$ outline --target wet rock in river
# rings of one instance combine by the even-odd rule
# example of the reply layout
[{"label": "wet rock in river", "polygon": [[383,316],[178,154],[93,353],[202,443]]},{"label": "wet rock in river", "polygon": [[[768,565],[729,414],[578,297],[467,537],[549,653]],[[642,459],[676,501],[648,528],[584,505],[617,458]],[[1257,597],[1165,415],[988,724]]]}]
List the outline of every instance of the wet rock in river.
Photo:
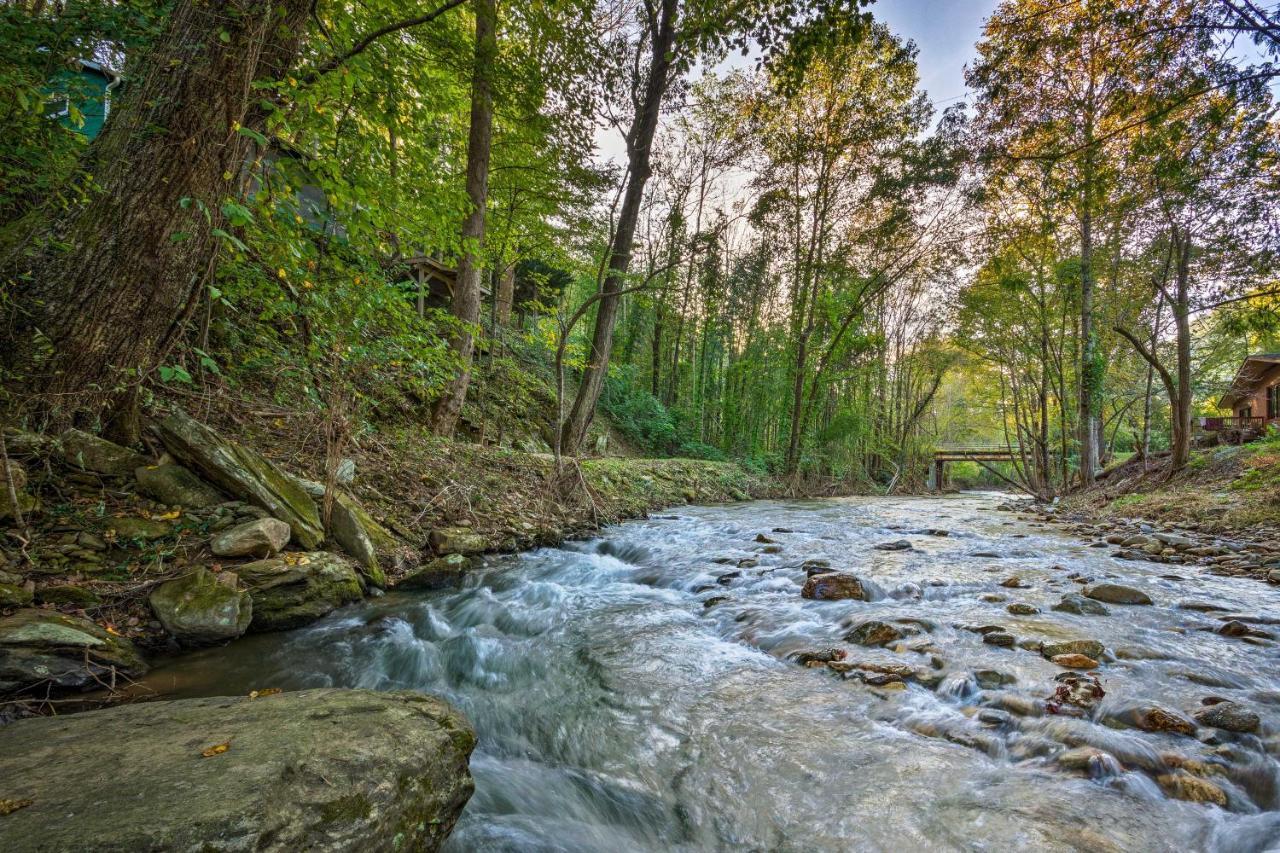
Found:
[{"label": "wet rock in river", "polygon": [[778,545],[766,545],[760,549],[761,553],[766,554],[778,554],[783,552],[782,546]]},{"label": "wet rock in river", "polygon": [[986,644],[1006,648],[1010,648],[1014,646],[1016,638],[1011,634],[1003,632],[991,632],[983,635],[983,642]]},{"label": "wet rock in river", "polygon": [[802,597],[815,600],[868,600],[868,596],[862,582],[858,577],[851,574],[835,572],[812,575],[806,580],[801,593]]},{"label": "wet rock in river", "polygon": [[1099,749],[1092,747],[1084,746],[1067,750],[1055,756],[1054,761],[1061,769],[1076,772],[1083,772],[1093,778],[1101,778],[1107,776],[1115,775],[1123,769],[1115,757]]},{"label": "wet rock in river", "polygon": [[703,609],[709,609],[717,605],[730,600],[729,596],[719,595],[721,596],[711,596],[703,601]]},{"label": "wet rock in river", "polygon": [[1160,774],[1156,780],[1162,790],[1168,797],[1199,803],[1209,803],[1224,807],[1228,804],[1228,798],[1224,790],[1213,782],[1185,773]]},{"label": "wet rock in river", "polygon": [[907,540],[897,540],[895,541],[879,543],[873,546],[876,550],[885,551],[903,551],[912,550],[914,546]]},{"label": "wet rock in river", "polygon": [[755,542],[763,544],[776,544],[778,541],[771,538],[760,532],[755,538]]},{"label": "wet rock in river", "polygon": [[1055,656],[1067,654],[1081,654],[1094,659],[1099,659],[1105,651],[1103,644],[1097,640],[1087,639],[1076,639],[1063,641],[1048,642],[1041,644],[1041,652],[1044,657],[1051,660]]},{"label": "wet rock in river", "polygon": [[[230,697],[135,703],[86,713],[23,720],[0,728],[0,780],[31,803],[0,819],[0,847],[9,853],[95,849],[121,851],[312,851],[316,853],[370,849],[437,850],[449,833],[474,789],[467,762],[476,738],[467,720],[443,701],[417,693],[319,689],[256,698]],[[227,749],[203,759],[201,751],[225,742]],[[75,756],[70,760],[49,761],[49,756]]]},{"label": "wet rock in river", "polygon": [[809,650],[793,653],[787,657],[802,665],[807,666],[823,665],[837,661],[843,661],[847,656],[847,652],[843,649],[832,647],[827,649],[815,650]]},{"label": "wet rock in river", "polygon": [[1192,601],[1184,601],[1177,603],[1176,608],[1181,609],[1207,613],[1214,612],[1224,612],[1230,609],[1225,606],[1213,603]]},{"label": "wet rock in river", "polygon": [[1153,603],[1149,595],[1141,590],[1124,585],[1108,583],[1099,583],[1087,587],[1082,591],[1085,597],[1095,600],[1113,604],[1132,605],[1149,605]]},{"label": "wet rock in river", "polygon": [[745,558],[739,560],[736,564],[738,568],[754,568],[759,566],[759,560],[752,558]]},{"label": "wet rock in river", "polygon": [[832,571],[832,567],[830,561],[823,559],[807,559],[801,564],[801,568],[809,575]]},{"label": "wet rock in river", "polygon": [[862,623],[844,636],[844,641],[866,646],[881,646],[903,637],[903,632],[894,626],[884,622],[873,620]]},{"label": "wet rock in river", "polygon": [[1075,593],[1064,594],[1058,603],[1052,606],[1051,610],[1079,615],[1109,615],[1110,612],[1106,606],[1100,602]]},{"label": "wet rock in river", "polygon": [[1005,686],[1014,684],[1018,681],[1015,675],[992,669],[984,669],[973,672],[974,678],[979,688],[986,690],[993,690]]},{"label": "wet rock in river", "polygon": [[1114,724],[1130,726],[1148,732],[1171,733],[1194,737],[1196,729],[1195,723],[1178,713],[1155,705],[1136,705],[1111,711],[1106,719]]},{"label": "wet rock in river", "polygon": [[1027,585],[1019,576],[1015,575],[1001,581],[999,585],[1005,588],[1025,588]]},{"label": "wet rock in river", "polygon": [[287,545],[291,536],[291,527],[286,523],[274,518],[264,518],[231,527],[214,536],[209,545],[215,555],[232,557],[243,556],[253,556],[261,559],[273,556]]},{"label": "wet rock in river", "polygon": [[733,571],[717,576],[716,580],[719,585],[727,585],[731,584],[733,580],[738,579],[742,577],[742,571]]},{"label": "wet rock in river", "polygon": [[1064,672],[1055,676],[1056,686],[1053,693],[1046,702],[1045,709],[1049,714],[1064,714],[1077,716],[1092,709],[1105,696],[1105,692],[1096,676],[1071,672]]},{"label": "wet rock in river", "polygon": [[997,593],[987,593],[980,596],[979,599],[984,602],[991,603],[1000,603],[1007,600],[1009,596]]},{"label": "wet rock in river", "polygon": [[1030,604],[1015,602],[1007,606],[1006,609],[1011,615],[1035,615],[1040,613],[1040,609]]},{"label": "wet rock in river", "polygon": [[1097,661],[1083,654],[1061,654],[1050,658],[1051,662],[1055,664],[1066,668],[1091,670],[1096,669],[1099,665]]},{"label": "wet rock in river", "polygon": [[1223,701],[1197,711],[1194,716],[1197,722],[1203,725],[1238,733],[1255,733],[1260,727],[1260,716],[1235,702]]},{"label": "wet rock in river", "polygon": [[1225,637],[1242,638],[1253,638],[1272,639],[1274,635],[1253,627],[1239,620],[1232,619],[1225,622],[1215,632]]}]

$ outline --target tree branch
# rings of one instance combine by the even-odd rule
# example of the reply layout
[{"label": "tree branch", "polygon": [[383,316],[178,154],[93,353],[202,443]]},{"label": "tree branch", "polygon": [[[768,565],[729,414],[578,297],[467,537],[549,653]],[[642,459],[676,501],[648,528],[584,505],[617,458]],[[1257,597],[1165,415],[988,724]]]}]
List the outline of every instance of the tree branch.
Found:
[{"label": "tree branch", "polygon": [[362,53],[381,37],[429,23],[442,15],[466,2],[466,0],[447,0],[441,6],[427,13],[411,18],[389,24],[372,31],[360,39],[348,50],[330,58],[301,77],[299,82],[304,86],[312,84],[321,77],[337,69],[356,56]]}]

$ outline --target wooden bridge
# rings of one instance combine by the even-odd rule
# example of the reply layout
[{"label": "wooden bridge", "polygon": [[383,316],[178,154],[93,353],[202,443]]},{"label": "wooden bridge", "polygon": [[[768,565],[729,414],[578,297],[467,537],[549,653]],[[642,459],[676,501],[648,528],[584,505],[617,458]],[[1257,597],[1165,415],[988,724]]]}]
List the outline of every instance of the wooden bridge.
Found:
[{"label": "wooden bridge", "polygon": [[945,484],[945,466],[948,462],[973,461],[988,467],[983,463],[992,462],[1010,462],[1021,458],[1021,448],[1017,445],[996,445],[957,445],[940,447],[935,450],[929,473],[928,488],[932,491],[941,490]]}]

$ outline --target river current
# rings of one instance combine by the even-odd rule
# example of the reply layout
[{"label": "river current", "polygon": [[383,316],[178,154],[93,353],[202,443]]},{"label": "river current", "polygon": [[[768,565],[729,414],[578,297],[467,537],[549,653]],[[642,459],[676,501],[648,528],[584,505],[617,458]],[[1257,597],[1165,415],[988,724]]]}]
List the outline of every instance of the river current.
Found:
[{"label": "river current", "polygon": [[[1280,850],[1280,654],[1271,640],[1222,636],[1212,630],[1232,613],[1267,631],[1280,631],[1280,589],[1253,580],[1213,576],[1197,568],[1112,558],[1111,552],[998,508],[1002,496],[970,494],[935,498],[861,498],[688,507],[612,528],[598,539],[488,560],[460,589],[390,595],[347,608],[303,630],[254,637],[188,656],[147,680],[165,696],[230,695],[257,689],[332,686],[417,690],[443,695],[471,719],[480,737],[471,765],[478,787],[447,847],[452,851],[759,851]],[[1098,639],[1107,649],[1097,674],[1107,696],[1082,719],[1045,712],[1062,668],[1031,650],[993,646],[972,628],[993,624],[1022,640]],[[1232,699],[1262,717],[1259,734],[1232,734],[1201,726],[1197,736],[1139,730],[1122,722],[1132,707],[1154,705],[1189,718],[1206,700]],[[1081,591],[1072,575],[1138,586],[1154,599],[1154,606],[1108,605],[1110,615],[1076,615],[1050,609],[1063,595]],[[909,665],[933,676],[882,687],[794,661],[798,652],[843,648],[850,663]],[[859,575],[873,600],[813,601],[801,597],[807,559]],[[1225,806],[1170,798],[1158,779],[1190,767],[1226,798]],[[883,648],[843,641],[852,627],[872,618],[898,626],[910,635]],[[1074,765],[1060,757],[1084,746],[1099,750]],[[910,550],[881,551],[875,545],[906,539]],[[1006,607],[1019,602],[1041,612],[1012,616]],[[1022,588],[1001,585],[1016,575]]]}]

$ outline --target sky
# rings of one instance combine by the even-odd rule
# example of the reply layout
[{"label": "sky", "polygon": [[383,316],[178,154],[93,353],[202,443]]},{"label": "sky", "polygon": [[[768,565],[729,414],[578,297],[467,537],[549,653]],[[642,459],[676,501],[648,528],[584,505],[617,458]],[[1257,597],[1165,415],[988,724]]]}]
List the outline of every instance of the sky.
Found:
[{"label": "sky", "polygon": [[976,56],[974,46],[980,36],[983,22],[998,5],[998,0],[878,0],[869,8],[874,16],[888,25],[893,32],[915,42],[919,49],[918,62],[922,86],[928,93],[937,110],[941,110],[966,94],[963,78],[963,67]]}]

